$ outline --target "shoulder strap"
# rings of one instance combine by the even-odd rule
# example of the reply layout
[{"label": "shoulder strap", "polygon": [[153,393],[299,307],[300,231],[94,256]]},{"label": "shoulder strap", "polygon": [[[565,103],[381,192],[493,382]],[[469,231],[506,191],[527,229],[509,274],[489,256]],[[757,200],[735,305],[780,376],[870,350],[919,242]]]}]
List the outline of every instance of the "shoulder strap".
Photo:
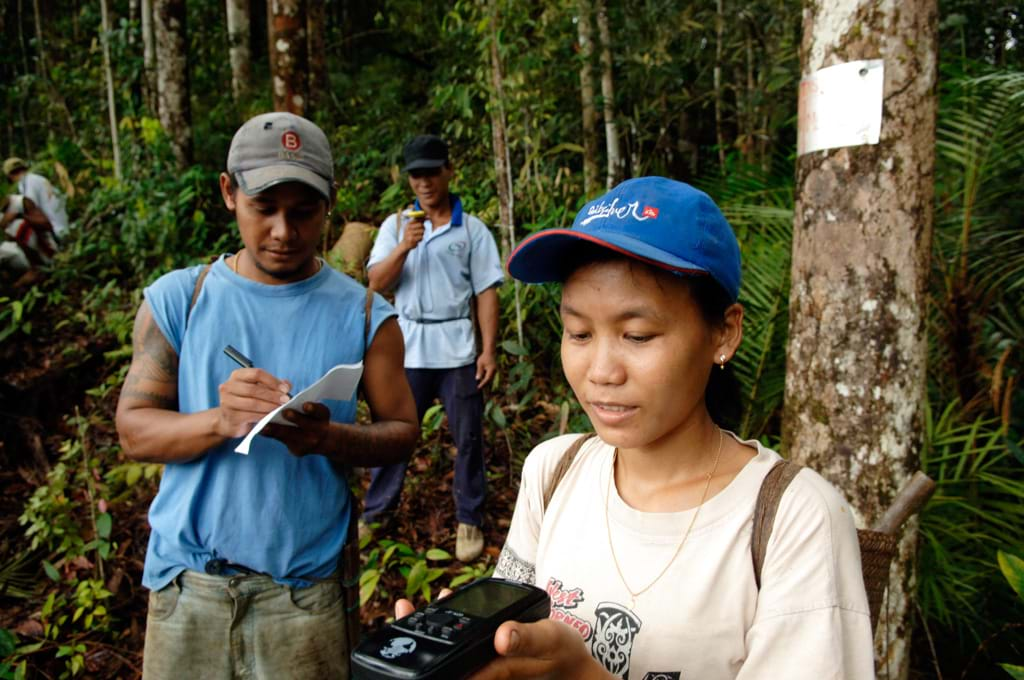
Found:
[{"label": "shoulder strap", "polygon": [[187,329],[190,316],[200,294],[204,281],[214,263],[210,262],[202,269],[195,283],[194,289],[186,315],[185,322],[185,331]]},{"label": "shoulder strap", "polygon": [[365,302],[364,317],[363,352],[364,358],[368,348],[371,329],[372,312],[372,308],[374,300],[374,292],[372,288],[367,288]]},{"label": "shoulder strap", "polygon": [[761,485],[754,510],[751,540],[751,551],[755,580],[759,590],[761,586],[761,574],[768,544],[781,498],[792,480],[802,469],[801,465],[785,460],[780,460],[768,472]]},{"label": "shoulder strap", "polygon": [[580,436],[568,447],[562,455],[555,469],[544,495],[543,501],[542,512],[546,510],[559,484],[572,464],[579,451],[586,442],[595,436],[595,433],[588,433]]}]

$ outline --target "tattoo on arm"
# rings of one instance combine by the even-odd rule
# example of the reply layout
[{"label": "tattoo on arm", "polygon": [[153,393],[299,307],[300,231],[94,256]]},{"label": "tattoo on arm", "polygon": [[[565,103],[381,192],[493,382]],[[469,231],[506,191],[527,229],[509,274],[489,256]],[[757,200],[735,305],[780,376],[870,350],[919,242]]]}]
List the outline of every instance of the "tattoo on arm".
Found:
[{"label": "tattoo on arm", "polygon": [[171,410],[177,410],[177,391],[178,357],[156,324],[145,301],[140,307],[136,318],[133,333],[133,358],[121,394],[121,399],[128,400],[136,407],[152,407]]}]

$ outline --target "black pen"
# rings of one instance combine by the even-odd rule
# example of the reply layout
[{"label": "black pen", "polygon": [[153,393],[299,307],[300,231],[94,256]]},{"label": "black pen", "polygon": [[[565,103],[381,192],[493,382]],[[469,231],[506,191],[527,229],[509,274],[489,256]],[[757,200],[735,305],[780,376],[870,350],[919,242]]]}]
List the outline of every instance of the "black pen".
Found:
[{"label": "black pen", "polygon": [[[237,363],[244,368],[253,368],[254,366],[253,362],[247,357],[231,345],[227,345],[223,350],[225,354]],[[286,392],[286,396],[290,399],[293,398],[291,394]]]}]

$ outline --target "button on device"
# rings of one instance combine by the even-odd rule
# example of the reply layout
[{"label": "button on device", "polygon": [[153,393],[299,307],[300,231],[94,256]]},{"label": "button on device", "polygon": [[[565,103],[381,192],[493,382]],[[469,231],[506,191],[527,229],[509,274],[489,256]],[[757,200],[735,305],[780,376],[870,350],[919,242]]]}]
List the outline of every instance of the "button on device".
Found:
[{"label": "button on device", "polygon": [[445,626],[456,620],[456,617],[446,612],[438,612],[429,616],[427,620],[431,623],[443,626]]}]

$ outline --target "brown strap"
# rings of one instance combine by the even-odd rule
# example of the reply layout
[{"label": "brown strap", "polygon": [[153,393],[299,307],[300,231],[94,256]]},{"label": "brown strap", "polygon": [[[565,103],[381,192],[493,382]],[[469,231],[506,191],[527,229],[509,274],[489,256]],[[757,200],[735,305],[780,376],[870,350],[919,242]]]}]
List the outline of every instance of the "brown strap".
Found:
[{"label": "brown strap", "polygon": [[751,551],[755,580],[759,590],[761,586],[761,575],[768,545],[781,498],[789,485],[802,468],[799,464],[780,459],[768,472],[761,485],[754,510],[751,543]]},{"label": "brown strap", "polygon": [[187,330],[189,319],[192,311],[199,297],[204,281],[212,266],[212,261],[204,267],[200,273],[196,281],[190,303],[186,314],[185,325],[185,329]]},{"label": "brown strap", "polygon": [[572,464],[576,456],[585,442],[594,437],[596,433],[589,433],[578,437],[564,452],[555,469],[544,495],[542,511],[546,510],[559,484]]},{"label": "brown strap", "polygon": [[365,358],[365,354],[368,349],[371,329],[372,312],[372,308],[374,300],[374,292],[372,288],[367,288],[365,303],[364,316],[364,360]]}]

